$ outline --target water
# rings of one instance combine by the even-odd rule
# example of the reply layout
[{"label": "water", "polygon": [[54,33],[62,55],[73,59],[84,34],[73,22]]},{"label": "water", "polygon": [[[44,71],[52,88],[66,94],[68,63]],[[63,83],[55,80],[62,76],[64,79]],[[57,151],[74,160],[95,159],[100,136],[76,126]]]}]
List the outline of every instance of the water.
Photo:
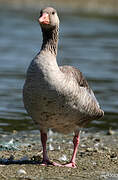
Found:
[{"label": "water", "polygon": [[[88,127],[92,130],[106,130],[111,127],[114,129],[118,129],[118,92],[117,94],[118,88],[118,27],[117,18],[112,16],[113,18],[101,16],[90,16],[86,14],[80,14],[76,11],[69,10],[65,12],[66,11],[61,10],[60,18],[61,22],[60,27],[60,37],[58,55],[58,60],[59,64],[73,65],[80,68],[86,77],[95,93],[97,98],[99,101],[102,108],[105,112],[105,117],[98,121],[92,121]],[[37,10],[35,11],[28,9],[22,9],[16,10],[15,8],[5,7],[5,6],[0,8],[0,78],[0,132],[12,132],[14,129],[20,131],[37,129],[32,122],[25,111],[22,100],[22,89],[24,82],[26,71],[29,64],[32,59],[40,49],[42,39],[41,32],[37,19],[39,14]]]}]

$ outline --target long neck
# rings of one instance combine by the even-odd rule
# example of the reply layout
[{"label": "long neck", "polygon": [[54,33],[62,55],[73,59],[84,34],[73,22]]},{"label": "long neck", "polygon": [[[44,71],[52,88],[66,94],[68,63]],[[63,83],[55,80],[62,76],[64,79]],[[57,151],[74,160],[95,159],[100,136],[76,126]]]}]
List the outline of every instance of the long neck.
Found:
[{"label": "long neck", "polygon": [[42,27],[43,39],[43,43],[41,49],[42,50],[48,50],[49,51],[56,56],[57,54],[58,39],[58,35],[59,29],[60,28],[56,27],[53,29],[43,29]]}]

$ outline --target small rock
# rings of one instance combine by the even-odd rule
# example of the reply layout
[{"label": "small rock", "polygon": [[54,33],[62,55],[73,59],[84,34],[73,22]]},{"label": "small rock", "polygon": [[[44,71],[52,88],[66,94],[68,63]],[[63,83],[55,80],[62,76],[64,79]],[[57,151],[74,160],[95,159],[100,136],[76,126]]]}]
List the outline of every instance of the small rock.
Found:
[{"label": "small rock", "polygon": [[70,144],[73,144],[73,142],[71,141],[67,142]]},{"label": "small rock", "polygon": [[87,146],[84,144],[79,145],[83,148]]},{"label": "small rock", "polygon": [[49,138],[48,142],[49,140],[49,142],[53,142],[53,138]]},{"label": "small rock", "polygon": [[115,133],[115,131],[114,131],[110,128],[107,133],[107,135],[114,135]]},{"label": "small rock", "polygon": [[50,129],[48,133],[49,133],[49,136],[52,136],[53,135],[53,131]]},{"label": "small rock", "polygon": [[58,159],[61,161],[67,161],[67,159],[66,155],[64,155]]},{"label": "small rock", "polygon": [[15,130],[13,130],[13,134],[17,134],[17,131]]},{"label": "small rock", "polygon": [[20,175],[18,176],[25,175],[27,174],[25,170],[23,169],[19,169],[17,172],[17,174]]},{"label": "small rock", "polygon": [[96,162],[92,162],[93,166],[96,166],[97,163]]},{"label": "small rock", "polygon": [[109,148],[105,146],[104,147],[103,145],[102,150],[108,151],[110,153],[111,152],[110,148]]},{"label": "small rock", "polygon": [[59,145],[57,149],[60,150],[61,148]]},{"label": "small rock", "polygon": [[90,147],[85,150],[88,152],[93,152],[93,148],[90,148]]},{"label": "small rock", "polygon": [[83,167],[83,170],[86,170],[88,168]]},{"label": "small rock", "polygon": [[99,152],[100,153],[99,149],[96,147],[95,146],[94,152]]},{"label": "small rock", "polygon": [[98,147],[100,144],[101,143],[98,143],[94,144],[94,147]]},{"label": "small rock", "polygon": [[39,161],[39,163],[42,159],[40,155],[36,155],[38,156],[34,156],[30,159],[33,161],[37,161],[35,162]]},{"label": "small rock", "polygon": [[84,157],[85,155],[85,151],[79,151],[81,157]]},{"label": "small rock", "polygon": [[8,145],[13,145],[14,141],[13,137],[8,143]]},{"label": "small rock", "polygon": [[33,146],[30,144],[29,143],[28,148],[31,148]]},{"label": "small rock", "polygon": [[110,155],[111,160],[112,159],[117,159],[117,154],[113,153]]},{"label": "small rock", "polygon": [[100,138],[96,138],[95,137],[94,142],[100,142]]},{"label": "small rock", "polygon": [[54,148],[50,142],[49,146],[49,150],[52,151],[54,150]]}]

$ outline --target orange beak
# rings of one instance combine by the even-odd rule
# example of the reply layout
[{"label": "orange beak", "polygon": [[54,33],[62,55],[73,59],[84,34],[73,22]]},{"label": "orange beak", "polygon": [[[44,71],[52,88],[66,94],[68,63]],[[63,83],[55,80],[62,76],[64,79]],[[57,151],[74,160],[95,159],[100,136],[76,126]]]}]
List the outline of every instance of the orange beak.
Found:
[{"label": "orange beak", "polygon": [[38,20],[40,24],[50,24],[49,15],[48,13],[43,13],[42,15]]}]

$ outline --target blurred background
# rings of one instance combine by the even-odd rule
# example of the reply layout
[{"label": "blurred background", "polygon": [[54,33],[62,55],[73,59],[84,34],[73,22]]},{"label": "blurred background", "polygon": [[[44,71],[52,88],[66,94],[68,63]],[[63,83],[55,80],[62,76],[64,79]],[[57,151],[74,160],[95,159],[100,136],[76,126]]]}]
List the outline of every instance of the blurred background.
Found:
[{"label": "blurred background", "polygon": [[66,64],[69,65],[73,65],[79,68],[83,73],[89,82],[90,85],[94,91],[97,98],[102,108],[105,112],[104,118],[97,121],[91,122],[87,128],[93,131],[106,131],[110,128],[118,130],[118,0],[67,0],[63,1],[59,0],[9,0],[11,1],[4,0],[0,0],[0,133],[11,132],[14,130],[21,131],[33,130],[37,129],[33,124],[32,120],[28,116],[23,106],[22,97],[22,92],[26,71],[30,62],[40,49],[42,41],[42,37],[40,27],[37,21],[41,8],[48,6],[52,6],[57,9],[60,20],[60,32],[58,56],[58,63],[62,65]]}]

